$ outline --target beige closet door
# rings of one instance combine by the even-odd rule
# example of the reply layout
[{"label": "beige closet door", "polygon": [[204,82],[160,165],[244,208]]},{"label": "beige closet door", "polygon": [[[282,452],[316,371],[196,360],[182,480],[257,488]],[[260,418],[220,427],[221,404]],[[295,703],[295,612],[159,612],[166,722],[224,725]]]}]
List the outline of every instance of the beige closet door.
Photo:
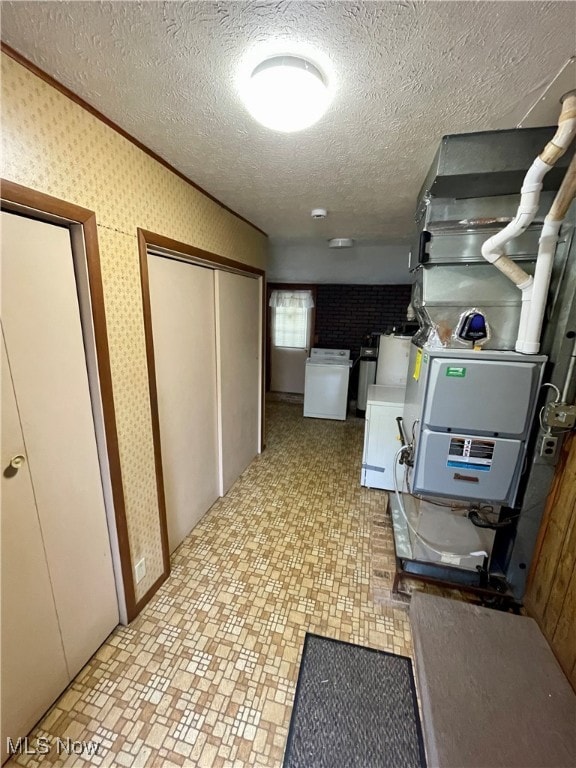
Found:
[{"label": "beige closet door", "polygon": [[216,275],[217,339],[218,357],[219,417],[220,441],[221,492],[223,496],[260,450],[261,357],[261,301],[259,280],[234,273],[218,271]]},{"label": "beige closet door", "polygon": [[118,623],[118,611],[107,526],[69,232],[65,228],[2,212],[2,321],[9,363],[22,429],[66,660],[70,676],[75,675]]},{"label": "beige closet door", "polygon": [[149,285],[164,487],[170,552],[174,551],[219,496],[217,435],[214,291],[214,274],[212,270],[166,257],[148,254]]},{"label": "beige closet door", "polygon": [[[69,682],[68,673],[59,628],[26,453],[4,343],[2,338],[1,458],[2,481],[1,544],[1,733],[0,740],[1,762],[7,757],[7,737],[16,743],[17,738],[27,734]],[[22,457],[19,469],[12,468],[9,463],[18,456]]]}]

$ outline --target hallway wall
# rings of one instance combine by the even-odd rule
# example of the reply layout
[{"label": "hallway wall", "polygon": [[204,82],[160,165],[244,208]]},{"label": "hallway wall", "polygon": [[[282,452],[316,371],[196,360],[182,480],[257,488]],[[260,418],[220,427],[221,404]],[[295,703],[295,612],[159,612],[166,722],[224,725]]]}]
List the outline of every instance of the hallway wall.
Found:
[{"label": "hallway wall", "polygon": [[2,106],[3,178],[96,212],[116,416],[129,539],[132,563],[146,557],[146,576],[136,587],[136,600],[141,599],[163,572],[159,517],[156,483],[136,230],[137,226],[262,269],[266,266],[267,242],[266,236],[207,197],[86,110],[6,54],[2,53]]},{"label": "hallway wall", "polygon": [[407,308],[411,297],[411,285],[321,285],[317,285],[315,331],[316,345],[321,347],[350,349],[353,357],[358,356],[364,337],[373,332],[390,332],[393,327],[401,325],[406,321]]},{"label": "hallway wall", "polygon": [[373,284],[402,284],[411,282],[413,278],[408,269],[409,243],[387,239],[384,234],[380,240],[356,242],[352,248],[335,249],[329,248],[327,242],[318,237],[311,239],[301,238],[283,239],[275,238],[270,241],[270,252],[267,272],[269,280],[282,283]]}]

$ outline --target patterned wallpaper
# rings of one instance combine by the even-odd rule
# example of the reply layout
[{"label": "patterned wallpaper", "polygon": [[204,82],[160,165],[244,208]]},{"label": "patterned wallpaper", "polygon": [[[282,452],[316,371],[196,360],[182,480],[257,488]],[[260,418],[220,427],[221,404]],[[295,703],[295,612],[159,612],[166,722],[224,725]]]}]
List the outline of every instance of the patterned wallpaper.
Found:
[{"label": "patterned wallpaper", "polygon": [[260,268],[266,268],[267,239],[259,232],[216,204],[85,110],[6,55],[2,53],[2,176],[6,179],[95,211],[97,219],[113,384],[129,539],[133,563],[146,556],[147,576],[136,586],[136,600],[140,599],[162,573],[162,555],[157,502],[136,230],[140,227]]}]

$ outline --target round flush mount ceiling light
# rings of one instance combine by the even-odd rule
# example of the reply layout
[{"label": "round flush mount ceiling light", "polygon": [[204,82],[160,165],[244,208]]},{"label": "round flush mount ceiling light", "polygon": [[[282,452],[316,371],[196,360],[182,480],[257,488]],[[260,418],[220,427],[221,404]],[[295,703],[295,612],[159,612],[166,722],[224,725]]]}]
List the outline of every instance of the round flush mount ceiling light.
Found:
[{"label": "round flush mount ceiling light", "polygon": [[321,118],[330,103],[331,95],[322,72],[309,60],[299,56],[289,55],[278,55],[264,60],[253,69],[241,92],[242,98],[250,114],[265,127],[282,132],[295,132],[311,126]]}]

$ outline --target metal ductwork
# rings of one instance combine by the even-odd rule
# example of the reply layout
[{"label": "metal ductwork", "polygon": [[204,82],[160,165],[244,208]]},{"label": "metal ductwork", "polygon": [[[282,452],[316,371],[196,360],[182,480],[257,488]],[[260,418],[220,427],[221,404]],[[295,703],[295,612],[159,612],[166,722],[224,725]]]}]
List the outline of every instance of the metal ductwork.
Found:
[{"label": "metal ductwork", "polygon": [[[495,236],[515,218],[521,199],[520,191],[523,180],[534,159],[557,133],[557,128],[552,127],[509,130],[444,136],[420,193],[416,213],[418,233],[410,254],[410,268],[417,272],[412,303],[421,325],[420,338],[422,342],[435,334],[437,344],[446,347],[466,348],[460,340],[455,339],[455,332],[463,312],[477,306],[485,313],[490,329],[490,336],[483,346],[487,349],[511,350],[515,348],[520,322],[522,295],[513,282],[483,259],[482,247],[488,238]],[[574,154],[573,145],[544,176],[537,210],[528,227],[506,245],[506,257],[520,268],[519,273],[532,276],[535,271],[543,223]],[[572,228],[564,226],[560,231],[551,280],[552,292],[556,289],[572,236]]]},{"label": "metal ductwork", "polygon": [[[451,135],[444,136],[420,191],[418,201],[419,205],[431,198],[450,198],[454,199],[477,198],[518,194],[527,171],[534,159],[554,136],[556,127],[541,128],[515,129]],[[547,176],[543,186],[544,191],[557,191],[575,150],[571,149],[561,158]]]}]

